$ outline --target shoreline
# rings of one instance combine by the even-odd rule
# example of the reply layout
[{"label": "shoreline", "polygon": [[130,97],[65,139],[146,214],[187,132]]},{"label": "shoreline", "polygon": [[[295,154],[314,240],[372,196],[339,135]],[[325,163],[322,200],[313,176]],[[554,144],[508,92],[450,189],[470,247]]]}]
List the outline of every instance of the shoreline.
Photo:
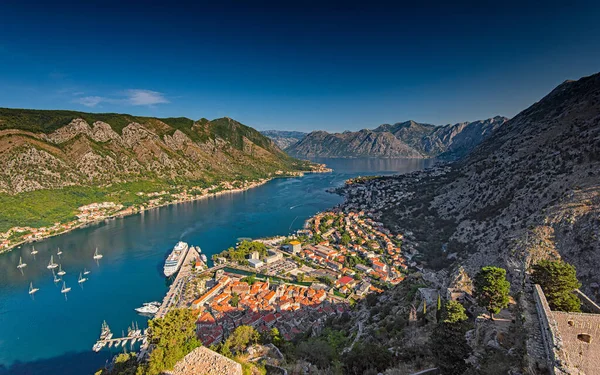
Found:
[{"label": "shoreline", "polygon": [[224,190],[193,197],[189,199],[179,200],[162,203],[146,208],[143,207],[137,208],[132,212],[123,212],[119,211],[97,220],[87,222],[83,222],[76,224],[68,229],[60,232],[50,234],[31,240],[25,240],[18,242],[0,250],[0,255],[11,251],[25,244],[39,242],[47,239],[65,234],[75,230],[99,224],[108,220],[113,220],[117,218],[123,218],[156,209],[176,204],[193,202],[213,197],[218,197],[225,194],[234,194],[244,192],[263,185],[278,178],[291,178],[302,177],[308,173],[329,173],[333,170],[325,167],[318,170],[303,171],[293,172],[298,175],[293,175],[271,176],[251,183],[247,186],[239,188]]}]

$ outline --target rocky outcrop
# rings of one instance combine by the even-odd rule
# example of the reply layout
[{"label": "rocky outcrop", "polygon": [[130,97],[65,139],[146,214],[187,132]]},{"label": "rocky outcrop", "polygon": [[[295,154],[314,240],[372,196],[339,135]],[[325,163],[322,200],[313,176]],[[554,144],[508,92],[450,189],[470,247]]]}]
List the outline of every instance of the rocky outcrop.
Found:
[{"label": "rocky outcrop", "polygon": [[195,349],[176,364],[173,370],[163,372],[163,375],[195,375],[199,374],[206,375],[221,375],[225,374],[230,375],[242,375],[242,368],[240,364],[205,347],[200,347]]}]

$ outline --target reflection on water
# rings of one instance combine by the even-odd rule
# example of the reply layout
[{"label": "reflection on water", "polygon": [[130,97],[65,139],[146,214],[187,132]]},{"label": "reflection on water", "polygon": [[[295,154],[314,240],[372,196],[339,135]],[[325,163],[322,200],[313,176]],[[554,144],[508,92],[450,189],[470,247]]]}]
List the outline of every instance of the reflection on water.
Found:
[{"label": "reflection on water", "polygon": [[[161,272],[164,259],[176,242],[180,239],[201,247],[208,257],[234,244],[239,237],[254,238],[288,233],[300,228],[308,217],[341,202],[341,197],[325,192],[329,187],[342,185],[346,179],[360,175],[406,172],[423,168],[429,161],[407,159],[317,159],[335,169],[331,174],[308,174],[302,178],[278,179],[246,192],[229,194],[198,201],[164,207],[128,217],[111,220],[36,243],[37,256],[31,255],[32,245],[28,244],[0,256],[0,326],[0,375],[10,367],[10,373],[52,373],[71,374],[92,373],[110,357],[108,350],[91,356],[87,354],[98,335],[102,321],[106,319],[114,332],[119,333],[134,321],[145,327],[146,318],[136,314],[133,309],[148,301],[161,300],[166,290],[166,284]],[[66,300],[61,293],[62,281],[55,284],[52,270],[47,268],[51,255],[66,273],[62,278],[71,289]],[[77,284],[79,274],[86,269],[91,271],[84,285]],[[33,298],[27,293],[31,282],[39,289]],[[95,262],[93,256],[96,246],[105,257]],[[20,256],[27,265],[22,272],[17,268]],[[85,363],[67,364],[82,357],[86,358]],[[56,253],[59,247],[63,252],[59,258]]]}]

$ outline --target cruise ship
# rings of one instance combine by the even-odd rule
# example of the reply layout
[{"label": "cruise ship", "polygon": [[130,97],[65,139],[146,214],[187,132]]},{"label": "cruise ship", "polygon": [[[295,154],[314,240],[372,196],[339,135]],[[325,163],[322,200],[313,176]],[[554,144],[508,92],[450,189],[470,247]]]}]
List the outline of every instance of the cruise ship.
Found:
[{"label": "cruise ship", "polygon": [[178,271],[182,264],[187,254],[189,246],[187,243],[180,241],[175,246],[172,251],[167,258],[165,262],[164,269],[164,274],[166,277],[170,277]]}]

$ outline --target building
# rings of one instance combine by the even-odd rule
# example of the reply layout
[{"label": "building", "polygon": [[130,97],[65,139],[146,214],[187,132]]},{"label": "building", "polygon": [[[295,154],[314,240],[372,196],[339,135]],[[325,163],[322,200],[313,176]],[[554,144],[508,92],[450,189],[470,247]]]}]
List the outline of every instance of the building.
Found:
[{"label": "building", "polygon": [[534,285],[534,297],[542,334],[542,341],[546,351],[546,365],[552,375],[565,374],[597,374],[600,367],[600,307],[578,290],[574,291],[578,294],[584,308],[594,313],[575,313],[552,311],[540,286]]},{"label": "building", "polygon": [[257,259],[249,259],[248,261],[251,267],[257,269],[261,268],[264,264],[261,260]]},{"label": "building", "polygon": [[295,240],[290,242],[288,246],[288,250],[294,255],[298,255],[301,251],[301,243],[298,241]]},{"label": "building", "polygon": [[259,252],[257,251],[255,251],[250,254],[249,259],[259,259],[260,257]]},{"label": "building", "polygon": [[283,259],[283,255],[281,253],[277,252],[269,252],[270,255],[265,258],[265,262],[266,264],[270,264],[274,263]]}]

